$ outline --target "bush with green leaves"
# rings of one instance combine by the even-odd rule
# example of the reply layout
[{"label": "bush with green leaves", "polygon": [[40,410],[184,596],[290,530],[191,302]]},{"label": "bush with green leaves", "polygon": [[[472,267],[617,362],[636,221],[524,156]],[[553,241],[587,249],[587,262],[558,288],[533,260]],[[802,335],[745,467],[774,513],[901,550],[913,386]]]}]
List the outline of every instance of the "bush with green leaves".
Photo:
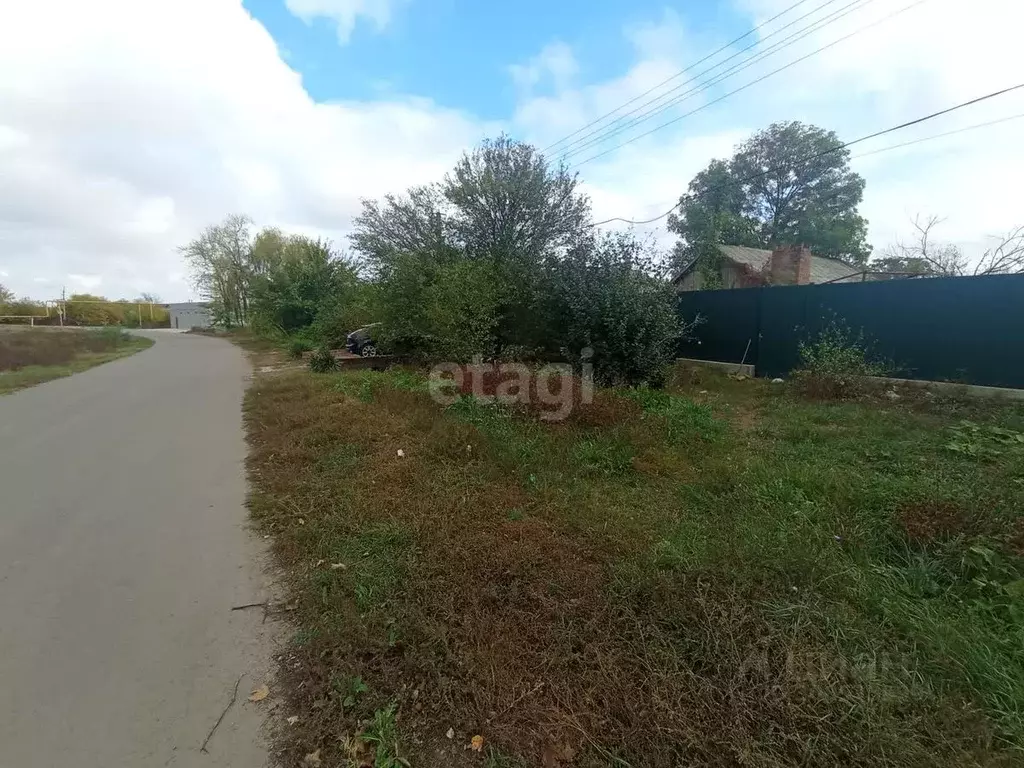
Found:
[{"label": "bush with green leaves", "polygon": [[308,340],[300,336],[292,336],[287,343],[287,352],[289,357],[293,359],[301,359],[305,353],[314,350],[315,345]]},{"label": "bush with green leaves", "polygon": [[490,265],[485,262],[459,261],[439,268],[424,295],[424,311],[428,327],[433,335],[432,350],[436,356],[462,362],[470,360],[474,354],[480,353],[488,357],[493,356],[497,340],[496,332],[499,320],[500,286]]},{"label": "bush with green leaves", "polygon": [[667,282],[657,276],[657,261],[651,247],[626,232],[585,240],[552,266],[549,303],[550,333],[553,340],[575,360],[588,349],[596,380],[605,385],[661,384],[674,357],[678,341],[688,331],[677,311],[675,293]]},{"label": "bush with green leaves", "polygon": [[338,369],[338,363],[336,359],[329,348],[325,346],[321,346],[313,351],[308,361],[309,368],[312,372],[319,373],[326,373],[334,371]]},{"label": "bush with green leaves", "polygon": [[290,332],[311,326],[315,322],[322,307],[329,303],[344,303],[347,294],[358,281],[357,270],[353,264],[336,254],[326,241],[299,236],[284,237],[272,230],[261,233],[252,248],[261,250],[260,262],[262,271],[252,281],[248,315],[252,324],[264,324]]},{"label": "bush with green leaves", "polygon": [[551,167],[534,148],[503,137],[468,153],[440,184],[411,189],[405,197],[389,196],[382,201],[365,201],[362,215],[356,219],[353,246],[365,259],[379,286],[380,345],[386,351],[414,358],[465,361],[478,354],[487,359],[565,359],[578,363],[589,348],[597,378],[606,383],[659,382],[683,331],[672,290],[661,277],[651,249],[627,235],[598,238],[589,225],[589,200],[578,191],[576,178],[563,166]]},{"label": "bush with green leaves", "polygon": [[839,320],[832,320],[817,336],[799,343],[800,367],[794,373],[806,392],[816,396],[828,398],[840,398],[857,394],[862,390],[865,377],[882,376],[892,373],[892,366],[876,358],[871,352],[862,332],[855,333]]},{"label": "bush with green leaves", "polygon": [[309,329],[310,335],[320,343],[334,349],[343,348],[349,333],[379,320],[379,287],[376,283],[360,279],[353,283],[346,283],[344,288],[339,294],[326,296],[321,302],[316,312],[316,317]]}]

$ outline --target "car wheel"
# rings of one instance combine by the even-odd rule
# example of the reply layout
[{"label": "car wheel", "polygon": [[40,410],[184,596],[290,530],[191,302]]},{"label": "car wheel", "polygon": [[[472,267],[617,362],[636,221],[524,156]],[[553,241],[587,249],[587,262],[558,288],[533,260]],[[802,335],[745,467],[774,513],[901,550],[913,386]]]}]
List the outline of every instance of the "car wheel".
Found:
[{"label": "car wheel", "polygon": [[370,343],[363,346],[360,351],[360,355],[364,357],[373,357],[377,356],[377,350],[374,344]]}]

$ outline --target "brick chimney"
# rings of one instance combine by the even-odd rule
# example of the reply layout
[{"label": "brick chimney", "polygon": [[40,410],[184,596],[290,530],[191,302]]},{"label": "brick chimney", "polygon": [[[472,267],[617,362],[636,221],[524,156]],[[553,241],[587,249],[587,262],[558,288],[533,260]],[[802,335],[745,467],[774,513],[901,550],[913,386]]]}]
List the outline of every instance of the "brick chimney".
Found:
[{"label": "brick chimney", "polygon": [[804,245],[791,245],[789,246],[781,246],[772,251],[770,265],[770,285],[805,285],[810,283],[811,251]]}]

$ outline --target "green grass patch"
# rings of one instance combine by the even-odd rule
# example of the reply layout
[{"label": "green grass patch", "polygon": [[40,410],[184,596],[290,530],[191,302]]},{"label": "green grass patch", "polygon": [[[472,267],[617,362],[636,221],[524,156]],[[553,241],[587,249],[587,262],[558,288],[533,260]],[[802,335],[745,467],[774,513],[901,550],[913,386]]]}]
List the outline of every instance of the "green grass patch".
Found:
[{"label": "green grass patch", "polygon": [[714,442],[720,439],[726,431],[726,423],[715,416],[710,405],[698,403],[687,397],[660,390],[644,388],[622,390],[622,394],[638,403],[646,417],[653,417],[658,420],[668,441],[673,444],[685,443]]},{"label": "green grass patch", "polygon": [[408,768],[409,764],[400,754],[398,730],[396,722],[396,707],[393,705],[377,710],[363,735],[363,739],[374,747],[374,768]]},{"label": "green grass patch", "polygon": [[[294,579],[302,637],[289,699],[295,712],[311,712],[308,728],[289,731],[298,759],[313,745],[344,766],[340,743],[373,748],[378,765],[419,764],[518,766],[549,762],[593,766],[757,765],[1012,766],[1024,753],[1024,456],[1024,408],[1001,404],[808,401],[761,382],[693,376],[668,389],[609,392],[637,404],[589,419],[545,424],[523,413],[465,396],[445,409],[430,400],[421,373],[392,371],[272,377],[247,399],[254,485],[253,516],[275,536],[275,546]],[[485,736],[484,757],[465,749],[466,732]],[[368,689],[353,696],[353,679]],[[443,736],[454,725],[460,739]]]}]

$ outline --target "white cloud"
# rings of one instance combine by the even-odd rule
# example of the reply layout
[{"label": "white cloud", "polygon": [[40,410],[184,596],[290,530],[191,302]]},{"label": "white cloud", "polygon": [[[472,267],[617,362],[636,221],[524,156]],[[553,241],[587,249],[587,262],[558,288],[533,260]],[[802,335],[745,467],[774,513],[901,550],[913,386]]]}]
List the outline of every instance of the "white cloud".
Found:
[{"label": "white cloud", "polygon": [[514,64],[509,67],[509,71],[516,85],[526,94],[531,94],[536,87],[548,80],[558,90],[563,90],[569,86],[579,67],[571,48],[563,42],[556,42],[547,45],[541,52],[524,64]]},{"label": "white cloud", "polygon": [[285,4],[289,11],[307,23],[311,22],[318,17],[324,17],[332,20],[336,23],[339,42],[345,45],[349,40],[359,18],[363,18],[372,23],[379,32],[390,22],[395,0],[285,0]]},{"label": "white cloud", "polygon": [[61,282],[67,274],[101,276],[103,290],[113,296],[134,296],[148,285],[171,300],[189,295],[176,247],[230,212],[247,212],[258,222],[323,233],[341,243],[360,200],[441,177],[462,150],[496,128],[425,99],[395,96],[372,102],[315,103],[303,89],[299,75],[282,62],[273,39],[235,0],[100,0],[86,5],[73,0],[31,3],[4,3],[0,10],[0,137],[20,136],[18,151],[0,151],[0,246],[14,291],[30,293],[35,275]]},{"label": "white cloud", "polygon": [[[504,128],[543,147],[638,95],[726,41],[698,36],[673,12],[622,31],[634,48],[634,60],[617,77],[585,84],[572,50],[563,44],[550,45],[512,71],[527,86],[508,122],[496,125],[425,99],[383,91],[374,100],[319,103],[311,99],[265,29],[244,11],[239,0],[95,0],[39,0],[0,4],[0,245],[7,284],[20,295],[44,286],[88,289],[69,275],[85,278],[114,298],[152,289],[168,300],[188,298],[189,288],[176,247],[228,213],[245,211],[258,222],[331,237],[341,245],[362,197],[374,197],[442,177],[464,148]],[[698,169],[774,119],[801,119],[835,129],[846,140],[1024,79],[1024,60],[1014,55],[1024,5],[1001,0],[977,0],[966,9],[958,0],[932,0],[925,5],[722,102],[579,168],[596,217],[651,217],[671,206]],[[1024,153],[1018,152],[1020,123],[1009,123],[853,161],[868,181],[862,211],[871,221],[870,239],[880,248],[905,228],[906,215],[919,212],[949,217],[943,237],[970,242],[1021,223],[1016,181],[1024,175]],[[1024,93],[986,104],[856,148],[855,153],[1024,110]],[[737,86],[888,11],[878,2],[871,14],[827,30],[722,85]],[[391,6],[321,2],[304,6],[310,15],[385,23]],[[757,18],[766,18],[788,0],[742,0]],[[702,93],[687,101],[685,112],[713,98]]]},{"label": "white cloud", "polygon": [[[695,172],[714,157],[729,156],[733,145],[773,121],[797,119],[834,129],[846,141],[1024,80],[1024,61],[1016,54],[1018,31],[1024,23],[1024,4],[993,0],[966,4],[956,0],[932,0],[854,36],[720,102],[708,102],[910,4],[875,3],[819,29],[707,91],[692,93],[682,104],[605,141],[580,150],[567,161],[575,164],[692,110],[700,110],[663,129],[577,168],[594,197],[596,217],[647,218],[667,210]],[[980,247],[984,236],[1024,223],[1015,188],[1024,171],[1024,154],[1018,150],[1020,123],[1010,123],[853,161],[868,183],[861,211],[870,221],[869,238],[879,250],[908,228],[907,217],[919,211],[948,217],[943,236]],[[620,78],[523,100],[514,116],[524,136],[544,146],[577,129],[713,51],[728,40],[696,39],[679,16],[668,11],[657,24],[624,30],[638,52],[636,60]],[[1024,111],[1024,91],[858,146],[856,153]],[[752,38],[667,84],[679,96],[757,52],[745,53],[691,83],[687,80],[756,39]],[[737,0],[737,9],[750,15],[750,24],[759,24],[793,3],[788,0]],[[758,34],[764,37],[806,11],[803,7],[763,28]],[[828,9],[771,38],[776,43],[832,9]],[[663,91],[659,90],[627,107],[631,111]]]}]

